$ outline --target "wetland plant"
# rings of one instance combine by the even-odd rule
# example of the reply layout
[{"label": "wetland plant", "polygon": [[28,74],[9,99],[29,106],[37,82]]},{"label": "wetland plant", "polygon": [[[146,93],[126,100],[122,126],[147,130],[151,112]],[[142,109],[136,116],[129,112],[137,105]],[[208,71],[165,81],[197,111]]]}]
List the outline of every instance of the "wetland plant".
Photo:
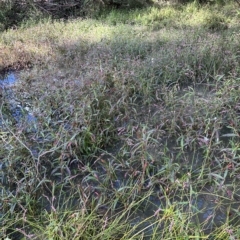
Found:
[{"label": "wetland plant", "polygon": [[[78,19],[66,21],[45,21],[2,32],[0,40],[0,69],[23,68],[17,75],[18,80],[11,87],[11,102],[6,91],[0,96],[1,109],[0,120],[0,177],[1,181],[0,224],[0,238],[5,239],[202,239],[239,239],[239,209],[240,193],[239,162],[240,110],[239,25],[239,16],[232,2],[221,7],[217,5],[197,6],[193,4],[155,8],[149,8],[118,12],[104,13],[96,19]],[[21,121],[17,121],[12,114],[13,107],[16,103],[23,108]],[[30,123],[25,117],[30,111],[37,121]]]}]

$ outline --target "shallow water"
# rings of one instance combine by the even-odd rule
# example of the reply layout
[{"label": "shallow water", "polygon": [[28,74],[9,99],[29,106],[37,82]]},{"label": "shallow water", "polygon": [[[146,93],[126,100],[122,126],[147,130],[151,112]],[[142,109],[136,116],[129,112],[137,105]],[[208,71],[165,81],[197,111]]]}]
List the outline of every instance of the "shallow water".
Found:
[{"label": "shallow water", "polygon": [[[238,211],[239,202],[233,199],[226,197],[222,192],[216,193],[215,189],[212,191],[210,185],[202,189],[198,195],[194,195],[189,196],[189,199],[180,199],[176,191],[176,193],[174,197],[170,199],[170,205],[176,206],[181,211],[183,215],[186,214],[191,217],[191,223],[196,226],[201,225],[206,233],[214,231],[214,227],[223,225],[229,217],[229,213],[234,215],[234,212],[229,212],[229,207],[231,204],[231,209]],[[143,201],[142,201],[141,205],[132,215],[129,221],[132,227],[136,227],[136,232],[144,232],[146,236],[151,235],[156,227],[161,231],[164,227],[164,223],[162,221],[158,221],[158,216],[162,215],[164,210],[168,207],[165,199],[163,195],[159,194],[159,187],[155,186],[153,188],[153,194]],[[17,82],[17,75],[13,73],[10,73],[4,77],[0,78],[0,87],[5,94],[5,100],[9,102],[12,117],[16,120],[17,124],[21,124],[25,122],[30,124],[36,128],[37,124],[37,120],[29,109],[24,109],[20,102],[14,97],[14,93],[12,89]],[[175,166],[179,166],[178,173],[180,178],[189,172],[198,172],[201,167],[204,158],[202,150],[195,151],[188,151],[178,157],[178,151],[175,147],[176,143],[175,139],[171,140],[166,143],[170,152],[174,158],[174,162]],[[109,185],[109,190],[111,193],[116,192],[121,192],[122,188],[132,187],[134,180],[129,181],[120,170],[118,175],[116,173],[114,181],[105,183],[107,185]],[[100,176],[101,181],[86,180],[85,184],[91,186],[93,192],[97,192],[100,187],[100,181],[102,184],[107,173],[100,167],[96,169],[96,175]],[[228,134],[230,130],[226,128],[220,129],[220,140],[226,143],[224,145],[228,145],[228,138],[221,137],[222,136]],[[121,146],[117,146],[115,150],[109,150],[110,154],[106,162],[111,161],[111,157],[116,155]],[[149,151],[149,155],[153,156],[154,159],[161,159],[161,155],[158,155],[159,148],[155,151]],[[51,212],[51,203],[46,200],[43,202],[44,208]],[[60,193],[56,202],[60,203],[64,202],[64,196],[62,200]],[[77,202],[72,204],[77,208],[78,197],[72,199]],[[103,211],[108,211],[108,206],[102,206]],[[121,202],[115,204],[121,208]],[[148,180],[147,186],[152,181]],[[219,205],[219,199],[223,204]],[[239,221],[239,217],[236,217],[236,221]],[[37,149],[36,151],[36,157],[38,154]],[[42,140],[39,138],[38,143]],[[160,165],[165,163],[159,162]],[[2,124],[0,119],[0,121],[0,127]],[[66,125],[67,130],[69,126]],[[148,239],[147,237],[143,239]]]},{"label": "shallow water", "polygon": [[[18,81],[17,76],[17,74],[13,72],[9,72],[9,73],[4,75],[0,75],[0,94],[5,97],[4,98],[4,102],[5,100],[9,105],[11,116],[16,122],[16,125],[20,126],[23,123],[27,123],[30,127],[31,125],[30,130],[34,132],[34,128],[36,128],[37,121],[36,117],[32,114],[29,108],[24,107],[18,99],[16,99],[13,89],[12,89]],[[4,128],[4,122],[8,120],[6,116],[4,120],[0,120],[0,126]]]},{"label": "shallow water", "polygon": [[9,87],[15,84],[17,80],[16,75],[14,73],[10,73],[4,76],[4,75],[1,76],[0,74],[0,87],[3,88]]},{"label": "shallow water", "polygon": [[[183,218],[183,222],[186,216],[189,225],[190,224],[197,229],[201,225],[201,231],[203,231],[207,234],[211,234],[216,228],[225,224],[229,219],[232,223],[236,222],[239,223],[240,217],[236,212],[238,212],[239,204],[240,203],[238,199],[229,194],[231,186],[231,180],[225,180],[222,184],[222,189],[219,185],[219,190],[215,185],[207,184],[203,187],[199,187],[198,192],[190,191],[181,199],[183,192],[182,191],[176,191],[168,201],[164,196],[164,195],[156,184],[151,185],[153,190],[151,195],[142,202],[137,210],[133,212],[132,216],[128,220],[132,227],[137,229],[135,232],[144,232],[145,238],[143,239],[152,239],[149,236],[157,229],[161,232],[165,227],[165,223],[161,220],[165,210],[173,206],[176,210],[178,209],[180,214]],[[185,175],[188,171],[197,173],[201,170],[201,166],[204,158],[204,152],[200,149],[196,151],[185,150],[187,151],[180,157],[175,159],[175,163],[182,167],[179,168],[179,178]],[[109,188],[113,191],[119,191],[119,189],[126,187],[134,182],[128,181],[124,175],[120,173],[115,175],[115,179]],[[178,155],[178,151],[174,150],[174,145],[173,141],[167,141],[168,148],[172,148],[170,151],[173,157]],[[103,177],[106,173],[100,167],[96,173],[96,174]],[[95,182],[91,182],[92,187],[97,189],[99,183]],[[221,140],[226,147],[229,143],[228,141],[223,142],[220,136],[220,142]],[[155,155],[153,159],[159,159],[162,157]],[[188,183],[191,185],[197,185],[197,183]],[[226,128],[221,131],[221,134],[225,132]],[[155,154],[151,149],[151,155]],[[111,161],[111,157],[106,160]],[[112,155],[116,155],[114,151]],[[147,181],[151,182],[151,178]],[[188,188],[186,185],[186,192]]]}]

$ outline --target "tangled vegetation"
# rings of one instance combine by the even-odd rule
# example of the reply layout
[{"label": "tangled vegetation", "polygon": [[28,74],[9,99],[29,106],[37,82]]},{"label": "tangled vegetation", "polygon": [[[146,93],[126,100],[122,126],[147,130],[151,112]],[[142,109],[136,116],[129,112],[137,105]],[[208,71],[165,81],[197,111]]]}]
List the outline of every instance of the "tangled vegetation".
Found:
[{"label": "tangled vegetation", "polygon": [[[0,179],[0,239],[7,239],[158,239],[239,239],[240,167],[239,159],[240,139],[240,51],[239,21],[240,17],[237,3],[201,5],[197,1],[179,5],[162,5],[130,10],[114,9],[108,12],[104,11],[95,18],[61,20],[41,19],[36,23],[28,20],[16,28],[0,32],[0,71],[13,72],[18,80],[12,87],[1,87],[0,100]],[[16,115],[16,109],[21,112]]]},{"label": "tangled vegetation", "polygon": [[[224,5],[228,0],[67,0],[69,1],[63,0],[2,0],[0,3],[0,31],[6,29],[13,28],[17,28],[23,22],[29,21],[33,22],[37,22],[43,18],[60,19],[67,19],[79,17],[96,17],[100,15],[104,11],[109,11],[113,9],[126,9],[130,10],[133,9],[153,6],[158,7],[163,4],[183,4],[192,3],[201,5],[206,4],[212,4],[216,3],[220,5]],[[239,7],[240,5],[240,0],[235,0]]]}]

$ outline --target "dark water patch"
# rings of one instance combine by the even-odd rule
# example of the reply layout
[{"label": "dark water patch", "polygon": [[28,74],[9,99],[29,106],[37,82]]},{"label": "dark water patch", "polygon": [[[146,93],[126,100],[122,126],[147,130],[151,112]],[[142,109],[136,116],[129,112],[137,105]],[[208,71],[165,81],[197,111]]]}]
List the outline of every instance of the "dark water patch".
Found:
[{"label": "dark water patch", "polygon": [[[191,150],[188,148],[180,150],[177,139],[165,139],[163,145],[166,146],[167,152],[165,152],[165,156],[170,155],[166,162],[162,157],[159,153],[158,155],[159,149],[151,149],[150,154],[160,167],[159,171],[168,165],[170,166],[174,165],[178,166],[171,181],[176,183],[180,181],[185,185],[181,186],[187,191],[189,185],[195,189],[192,193],[178,190],[168,199],[166,199],[157,186],[157,178],[159,178],[158,185],[161,185],[161,179],[165,173],[160,174],[155,172],[156,176],[152,175],[145,181],[152,182],[151,178],[155,179],[155,183],[150,184],[154,192],[140,204],[137,209],[128,220],[131,226],[136,229],[135,233],[140,232],[144,233],[144,236],[151,235],[156,230],[161,232],[164,224],[159,224],[157,216],[162,216],[164,211],[168,208],[166,201],[169,201],[170,206],[175,206],[176,214],[179,210],[184,218],[186,214],[190,217],[186,221],[197,228],[201,227],[202,230],[207,234],[214,232],[219,227],[223,226],[229,219],[229,212],[231,208],[231,215],[237,222],[239,217],[235,213],[234,208],[237,212],[239,202],[226,195],[216,187],[212,190],[211,186],[203,188],[197,183],[200,174],[203,169],[206,159],[203,147],[195,148]],[[129,185],[132,187],[134,184],[134,179],[126,179],[123,171],[121,172],[119,168],[112,184],[112,191],[118,191]],[[224,134],[230,134],[230,133],[228,128],[220,129],[220,139],[219,143],[223,147],[229,146],[229,141],[223,141],[224,137]],[[216,175],[222,169],[214,168],[214,159],[211,164],[211,170],[206,166],[208,175],[212,173]],[[103,180],[107,172],[99,168],[99,170]],[[106,159],[105,157],[106,162],[114,162],[110,153]],[[223,188],[232,183],[230,182],[222,182]],[[117,149],[113,150],[113,155],[116,155]],[[200,179],[203,185],[205,180]],[[96,181],[93,185],[99,184]],[[180,196],[184,196],[183,200]],[[183,181],[184,177],[187,180]]]}]

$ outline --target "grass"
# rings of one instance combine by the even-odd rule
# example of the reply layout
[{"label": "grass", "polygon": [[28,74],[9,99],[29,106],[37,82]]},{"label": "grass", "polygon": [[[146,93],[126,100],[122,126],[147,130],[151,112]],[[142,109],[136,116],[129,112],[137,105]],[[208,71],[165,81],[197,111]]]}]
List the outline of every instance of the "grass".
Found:
[{"label": "grass", "polygon": [[201,6],[195,4],[149,8],[124,12],[113,11],[109,13],[104,13],[96,19],[78,19],[65,22],[45,20],[36,24],[27,23],[16,29],[2,32],[0,36],[0,70],[17,70],[18,81],[11,90],[22,110],[22,115],[27,114],[26,107],[37,119],[32,126],[25,118],[17,122],[12,113],[14,103],[9,102],[9,91],[2,90],[1,102],[1,131],[0,135],[1,175],[0,235],[2,239],[176,239],[240,239],[239,228],[239,130],[240,84],[239,51],[239,15],[233,2],[221,7],[217,5]]}]

